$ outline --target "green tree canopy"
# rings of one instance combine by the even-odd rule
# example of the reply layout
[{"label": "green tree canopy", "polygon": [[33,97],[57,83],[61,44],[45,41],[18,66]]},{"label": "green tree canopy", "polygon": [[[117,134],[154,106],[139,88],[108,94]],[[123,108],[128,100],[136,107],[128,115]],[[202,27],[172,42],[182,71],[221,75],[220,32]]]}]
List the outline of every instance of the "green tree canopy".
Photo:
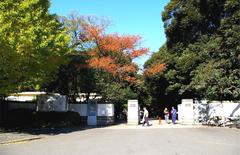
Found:
[{"label": "green tree canopy", "polygon": [[49,80],[54,72],[57,70],[59,65],[65,60],[65,56],[68,50],[68,37],[66,34],[64,29],[61,24],[57,19],[55,15],[51,15],[48,11],[49,5],[50,5],[48,0],[30,0],[26,1],[18,0],[2,0],[0,3],[0,71],[0,94],[5,94],[15,92],[30,87],[35,87],[36,85],[40,85]]},{"label": "green tree canopy", "polygon": [[240,2],[233,0],[201,0],[197,1],[193,0],[171,0],[167,6],[166,6],[162,16],[165,26],[165,30],[167,38],[167,43],[155,54],[154,54],[146,64],[146,68],[157,61],[166,63],[166,69],[163,74],[157,75],[167,80],[164,84],[166,87],[165,92],[175,92],[182,97],[198,97],[212,99],[233,99],[240,99],[240,42],[239,38],[240,34]]}]

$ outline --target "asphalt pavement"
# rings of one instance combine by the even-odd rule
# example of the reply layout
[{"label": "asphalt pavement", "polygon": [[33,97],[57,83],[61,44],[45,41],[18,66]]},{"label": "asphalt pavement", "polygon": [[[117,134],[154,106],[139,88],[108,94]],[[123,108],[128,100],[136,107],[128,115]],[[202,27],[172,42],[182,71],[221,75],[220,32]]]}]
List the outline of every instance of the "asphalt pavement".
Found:
[{"label": "asphalt pavement", "polygon": [[187,126],[159,125],[157,128],[156,125],[149,127],[136,126],[118,125],[119,126],[114,126],[98,128],[88,128],[77,131],[69,132],[55,135],[47,136],[38,140],[28,141],[3,145],[0,145],[0,155],[75,155],[240,155],[240,129],[219,128],[217,127]]}]

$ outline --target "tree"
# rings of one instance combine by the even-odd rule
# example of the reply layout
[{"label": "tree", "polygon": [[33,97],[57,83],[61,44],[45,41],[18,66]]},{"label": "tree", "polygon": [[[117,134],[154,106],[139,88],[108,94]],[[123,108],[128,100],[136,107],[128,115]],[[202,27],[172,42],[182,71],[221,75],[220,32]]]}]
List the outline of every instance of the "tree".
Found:
[{"label": "tree", "polygon": [[137,66],[131,61],[135,58],[147,53],[149,49],[145,48],[138,47],[141,36],[135,36],[127,35],[123,36],[116,34],[105,34],[105,28],[89,24],[87,24],[83,27],[85,31],[85,38],[91,41],[92,47],[89,52],[91,56],[89,63],[91,67],[102,70],[106,71],[112,74],[116,79],[130,82],[134,82],[135,78],[130,75],[137,72]]},{"label": "tree", "polygon": [[[176,79],[177,72],[172,68],[175,66],[175,59],[177,58],[175,53],[169,51],[166,45],[163,45],[159,50],[159,51],[153,54],[150,58],[150,59],[145,62],[144,66],[145,70],[144,79],[144,84],[149,95],[145,98],[146,102],[150,102],[150,106],[153,112],[154,117],[155,116],[159,116],[163,117],[163,109],[166,107],[171,108],[171,106],[176,106],[179,102],[179,98],[175,89],[172,88],[177,86],[177,84],[171,83],[172,81]],[[151,71],[153,67],[153,71],[152,74],[148,74],[149,68]],[[154,70],[155,66],[160,66],[160,69],[158,69]]]},{"label": "tree", "polygon": [[0,2],[0,47],[1,45],[0,52],[0,94],[5,94],[20,91],[30,87],[34,88],[41,85],[51,79],[54,73],[62,63],[66,60],[65,56],[68,50],[68,38],[62,25],[57,19],[55,15],[51,15],[48,11],[49,5],[49,1],[43,0],[33,0],[29,1],[13,0],[4,0]]},{"label": "tree", "polygon": [[[154,54],[148,63],[148,66],[154,64],[156,60],[165,63],[166,67],[161,77],[167,80],[164,85],[167,86],[165,92],[174,92],[182,98],[189,97],[187,98],[201,97],[199,98],[218,99],[222,100],[226,99],[232,100],[240,98],[239,79],[240,76],[239,71],[240,66],[239,51],[239,41],[238,37],[240,28],[239,24],[240,20],[240,2],[229,0],[202,0],[198,1],[190,0],[187,1],[173,0],[165,7],[162,18],[165,24],[165,30],[167,37],[166,49],[164,52],[160,49],[157,55],[167,55],[164,57],[162,56],[158,58]],[[165,61],[169,58],[172,58],[171,61]]]},{"label": "tree", "polygon": [[[140,45],[141,36],[112,34],[107,34],[106,31],[109,21],[95,17],[80,16],[75,13],[70,15],[69,17],[61,17],[61,20],[66,28],[71,37],[71,41],[70,45],[72,53],[73,54],[71,59],[70,66],[64,66],[73,68],[67,73],[74,76],[67,76],[77,80],[68,79],[68,82],[62,82],[74,88],[76,94],[83,93],[89,94],[95,92],[101,94],[101,95],[105,101],[110,101],[116,103],[125,103],[128,98],[135,98],[138,96],[135,92],[134,85],[139,82],[137,75],[138,67],[132,60],[148,52],[148,48],[142,48]],[[63,72],[62,74],[67,74]],[[73,83],[73,81],[78,81]]]},{"label": "tree", "polygon": [[[98,91],[108,100],[112,100],[114,99],[113,96],[121,96],[119,92],[128,92],[132,86],[138,82],[138,80],[136,77],[138,69],[136,64],[134,64],[132,60],[148,52],[148,48],[143,48],[138,46],[141,38],[140,36],[124,35],[112,34],[105,34],[105,27],[96,25],[91,23],[86,23],[83,27],[85,31],[85,38],[91,41],[92,47],[89,51],[91,57],[89,61],[89,66],[95,69],[95,74],[97,82],[97,88],[101,88]],[[113,91],[107,88],[112,87],[110,86],[118,87],[120,91],[115,93],[114,95],[110,96],[111,92],[106,92],[106,90]],[[125,94],[123,93],[122,98],[127,98],[127,94],[128,95],[132,93]],[[116,102],[119,102],[119,100],[114,100]]]}]

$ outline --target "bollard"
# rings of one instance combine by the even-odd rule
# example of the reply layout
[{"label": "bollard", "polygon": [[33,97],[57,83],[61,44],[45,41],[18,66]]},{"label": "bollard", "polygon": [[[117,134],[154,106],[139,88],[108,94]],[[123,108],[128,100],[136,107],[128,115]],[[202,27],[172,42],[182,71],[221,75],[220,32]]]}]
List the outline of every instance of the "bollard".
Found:
[{"label": "bollard", "polygon": [[161,123],[161,117],[159,117],[159,126]]}]

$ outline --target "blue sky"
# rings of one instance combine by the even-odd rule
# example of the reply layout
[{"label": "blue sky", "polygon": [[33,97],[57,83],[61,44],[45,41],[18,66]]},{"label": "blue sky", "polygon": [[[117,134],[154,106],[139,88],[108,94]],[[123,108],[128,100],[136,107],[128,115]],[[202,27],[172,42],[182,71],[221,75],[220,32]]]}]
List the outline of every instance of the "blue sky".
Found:
[{"label": "blue sky", "polygon": [[[159,47],[165,43],[166,39],[164,32],[163,24],[161,18],[161,14],[165,5],[171,0],[51,0],[50,12],[65,16],[73,12],[77,12],[81,15],[91,15],[108,18],[111,22],[111,26],[109,28],[109,32],[117,33],[122,34],[129,34],[136,35],[138,34],[142,36],[142,46],[150,48],[150,52],[156,52],[159,48]],[[149,56],[145,56],[136,60],[135,60],[141,67]]]}]

